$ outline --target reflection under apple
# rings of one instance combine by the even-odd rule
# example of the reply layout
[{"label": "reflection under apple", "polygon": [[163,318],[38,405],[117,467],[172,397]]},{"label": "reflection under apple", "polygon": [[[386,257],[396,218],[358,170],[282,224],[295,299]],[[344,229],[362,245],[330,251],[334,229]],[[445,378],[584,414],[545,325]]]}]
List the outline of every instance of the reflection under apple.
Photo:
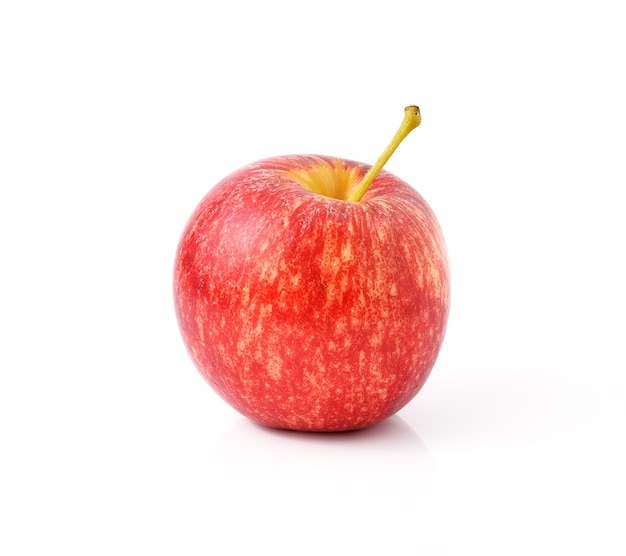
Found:
[{"label": "reflection under apple", "polygon": [[[212,449],[208,469],[222,492],[218,499],[230,501],[220,514],[219,535],[229,534],[234,552],[248,550],[253,537],[258,549],[273,546],[275,553],[286,553],[290,546],[297,554],[413,554],[419,551],[437,555],[445,553],[441,516],[441,498],[435,466],[425,446],[413,428],[397,415],[369,429],[326,435],[266,428],[243,418],[235,422]],[[239,525],[243,528],[240,534],[233,534]]]}]

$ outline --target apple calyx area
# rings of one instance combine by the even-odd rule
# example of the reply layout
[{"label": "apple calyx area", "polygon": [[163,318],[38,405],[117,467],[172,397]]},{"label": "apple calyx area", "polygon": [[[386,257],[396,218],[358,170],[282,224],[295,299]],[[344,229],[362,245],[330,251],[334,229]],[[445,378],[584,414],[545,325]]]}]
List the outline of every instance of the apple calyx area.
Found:
[{"label": "apple calyx area", "polygon": [[293,170],[289,176],[307,190],[318,194],[340,200],[355,202],[360,202],[366,192],[396,149],[414,128],[419,126],[421,122],[421,114],[418,106],[410,105],[405,108],[403,120],[398,130],[384,151],[376,162],[362,178],[356,168],[345,168],[342,160],[336,159],[332,166],[326,165],[315,166],[305,169]]}]

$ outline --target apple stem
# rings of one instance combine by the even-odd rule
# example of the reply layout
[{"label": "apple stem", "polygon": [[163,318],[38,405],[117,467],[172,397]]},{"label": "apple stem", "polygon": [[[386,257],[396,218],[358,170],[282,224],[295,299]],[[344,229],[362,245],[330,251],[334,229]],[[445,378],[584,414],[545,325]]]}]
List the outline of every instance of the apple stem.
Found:
[{"label": "apple stem", "polygon": [[395,150],[414,128],[420,125],[421,121],[420,109],[416,106],[412,105],[405,108],[404,118],[398,130],[386,149],[360,182],[351,192],[347,201],[359,202],[367,190],[389,159]]}]

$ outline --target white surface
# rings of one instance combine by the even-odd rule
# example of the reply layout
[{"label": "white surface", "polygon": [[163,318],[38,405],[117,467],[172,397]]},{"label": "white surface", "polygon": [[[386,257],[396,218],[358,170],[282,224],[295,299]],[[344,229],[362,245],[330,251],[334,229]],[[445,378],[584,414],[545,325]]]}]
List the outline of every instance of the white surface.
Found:
[{"label": "white surface", "polygon": [[[626,432],[624,216],[626,93],[623,65],[626,44],[618,2],[500,2],[316,2],[312,8],[294,2],[3,2],[0,10],[0,548],[1,554],[316,554],[625,554]],[[424,389],[398,416],[367,432],[330,436],[292,434],[262,429],[240,417],[215,395],[193,369],[178,334],[171,302],[171,274],[175,245],[191,210],[212,184],[244,163],[270,155],[311,152],[373,162],[399,124],[405,104],[419,103],[424,121],[392,158],[387,168],[415,186],[436,210],[448,241],[453,274],[453,303],[448,334],[440,359]]]}]

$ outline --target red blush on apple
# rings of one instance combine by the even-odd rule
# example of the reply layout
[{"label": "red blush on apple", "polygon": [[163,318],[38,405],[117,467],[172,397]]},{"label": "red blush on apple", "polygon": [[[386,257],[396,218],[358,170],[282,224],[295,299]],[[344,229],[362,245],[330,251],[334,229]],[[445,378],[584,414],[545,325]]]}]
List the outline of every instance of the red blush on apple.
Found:
[{"label": "red blush on apple", "polygon": [[195,367],[222,398],[242,414],[269,427],[307,431],[346,431],[367,428],[396,413],[418,393],[432,370],[443,341],[449,310],[450,286],[447,252],[441,229],[431,208],[415,189],[382,168],[402,140],[422,121],[418,107],[408,106],[398,132],[374,166],[332,157],[308,155],[283,156],[257,161],[229,175],[209,191],[192,214],[181,237],[175,259],[174,288],[175,310],[183,339]]}]

